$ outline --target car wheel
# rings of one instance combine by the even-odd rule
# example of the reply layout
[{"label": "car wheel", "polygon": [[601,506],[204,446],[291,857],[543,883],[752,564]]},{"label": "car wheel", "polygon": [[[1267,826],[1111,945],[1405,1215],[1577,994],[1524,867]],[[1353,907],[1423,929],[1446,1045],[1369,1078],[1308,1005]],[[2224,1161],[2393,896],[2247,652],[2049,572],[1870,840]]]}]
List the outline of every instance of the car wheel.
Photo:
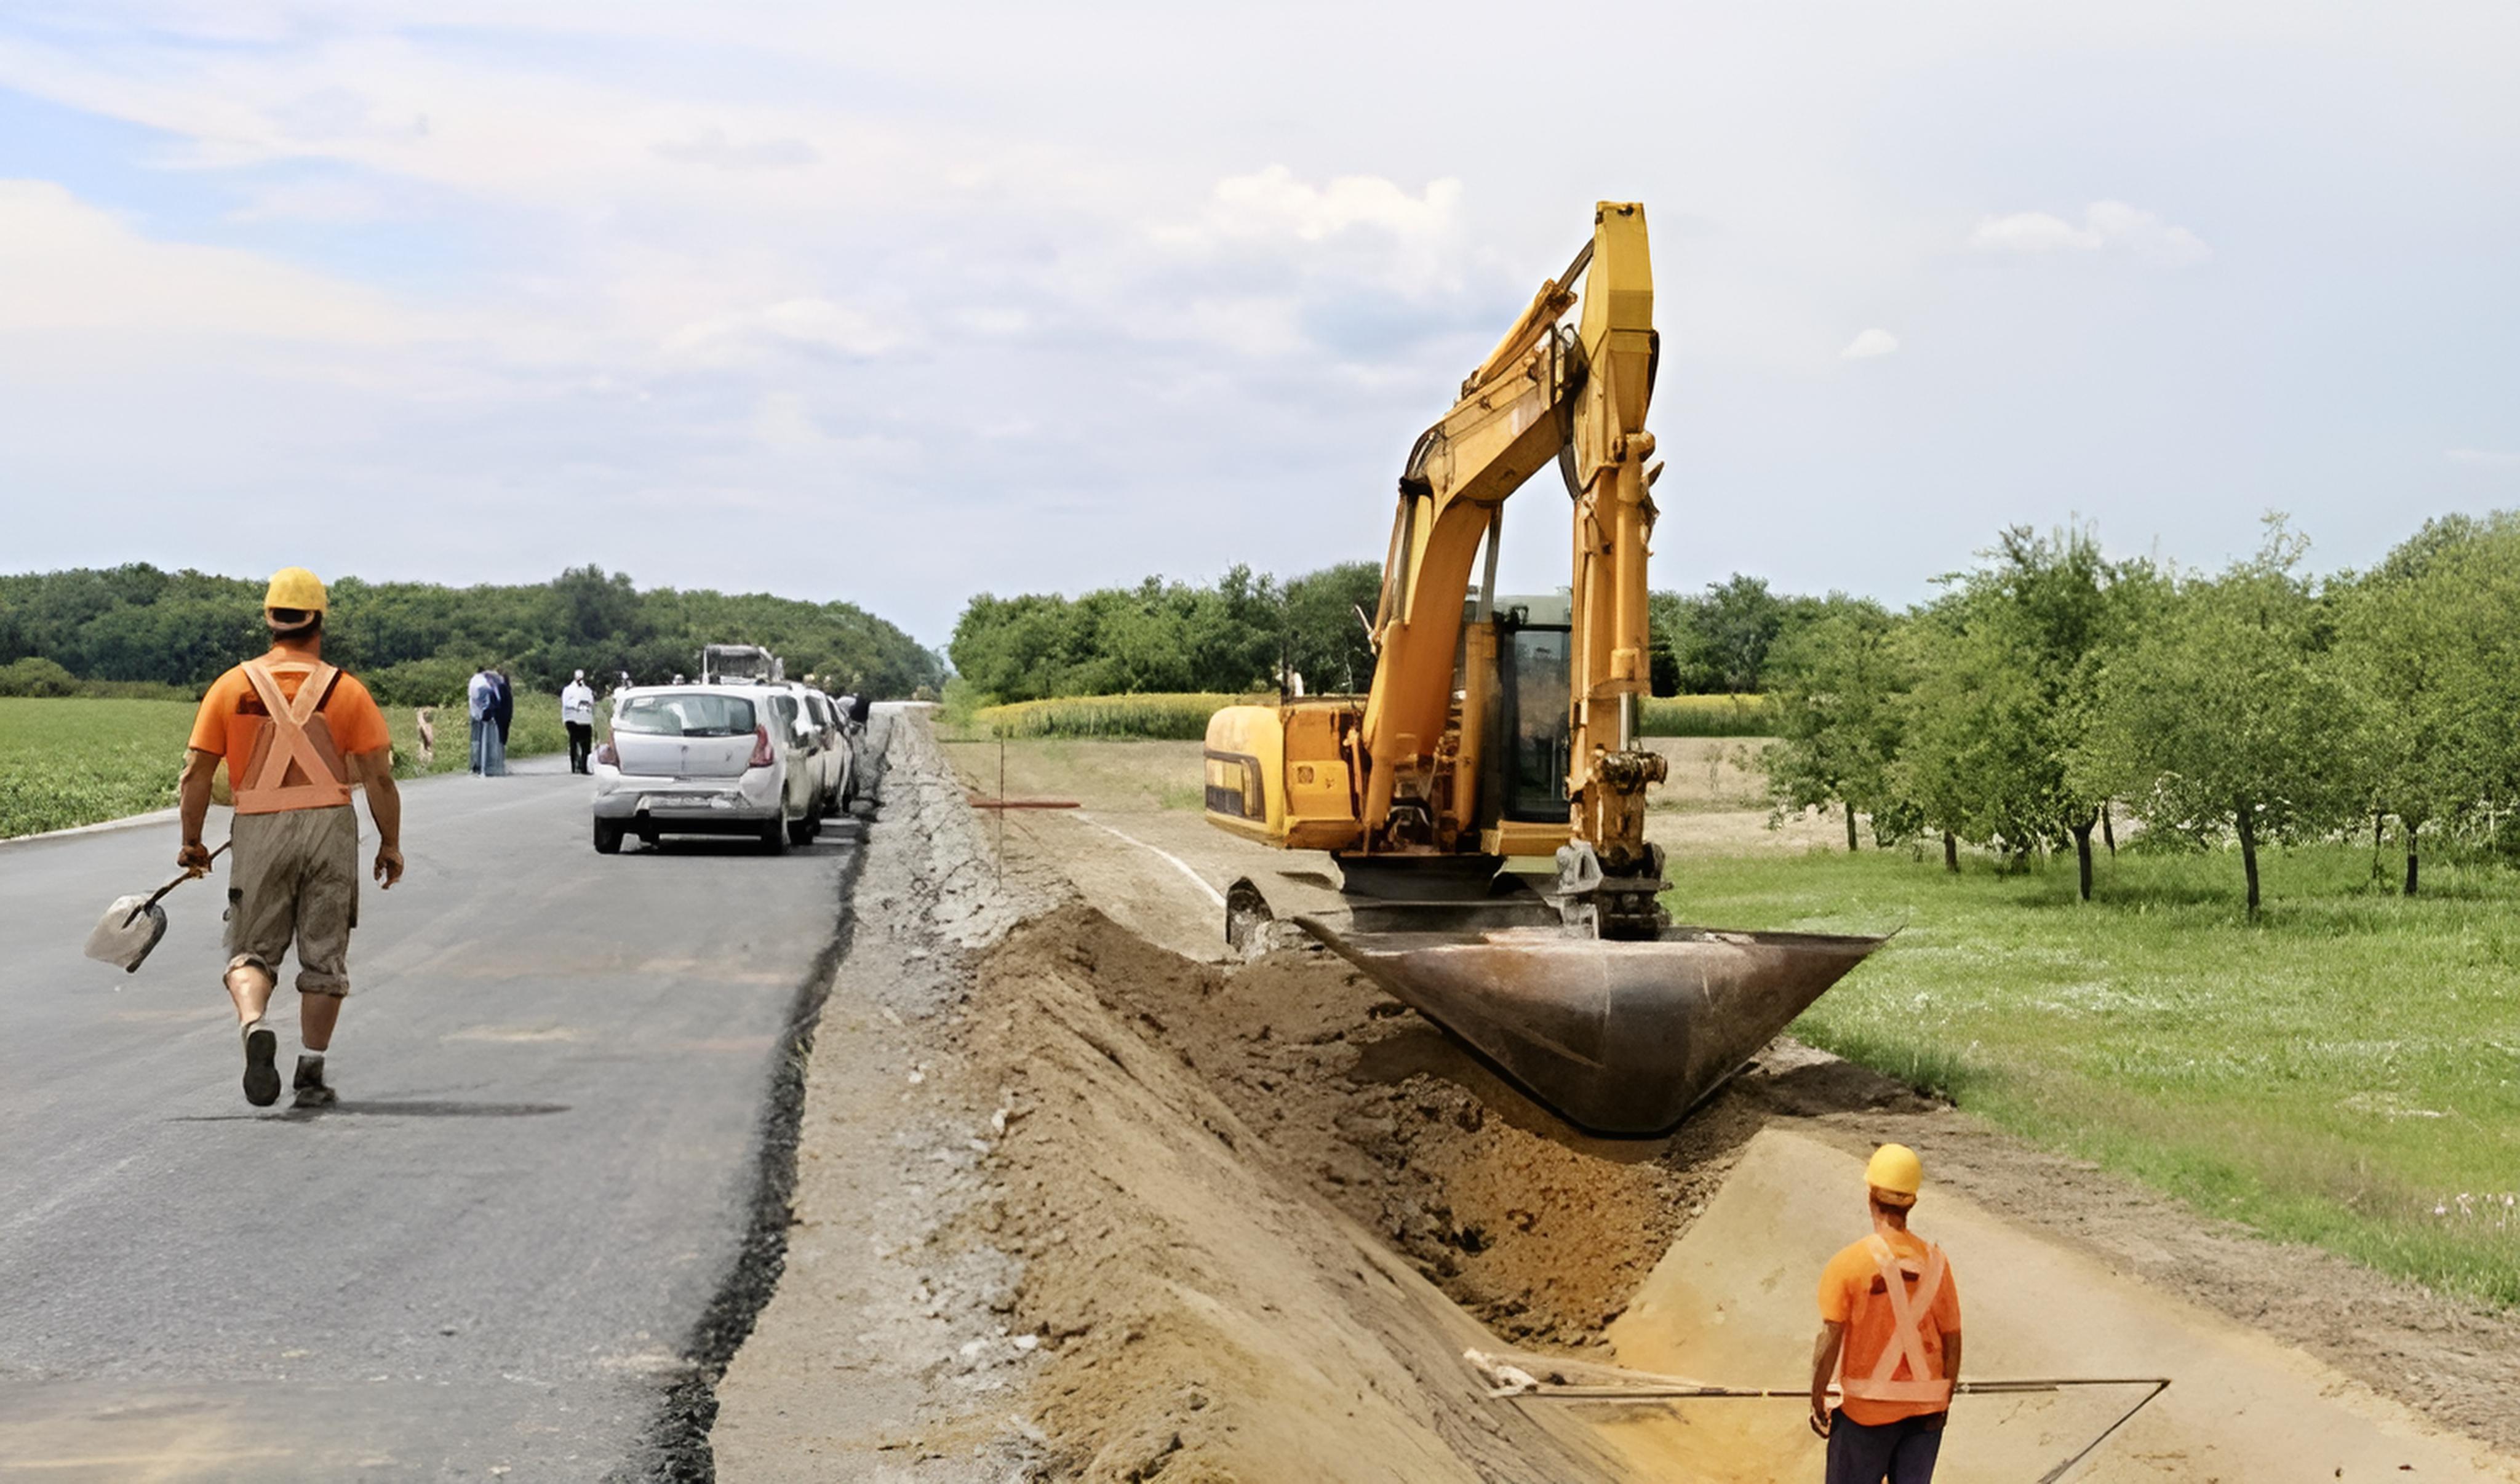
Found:
[{"label": "car wheel", "polygon": [[787,839],[792,845],[801,847],[811,844],[820,832],[820,814],[810,814],[790,823],[787,831]]},{"label": "car wheel", "polygon": [[621,825],[598,820],[593,825],[593,845],[597,853],[609,855],[618,853],[621,847],[625,832]]},{"label": "car wheel", "polygon": [[774,855],[784,853],[788,844],[788,827],[783,812],[782,816],[769,822],[762,829],[761,841],[766,852]]}]

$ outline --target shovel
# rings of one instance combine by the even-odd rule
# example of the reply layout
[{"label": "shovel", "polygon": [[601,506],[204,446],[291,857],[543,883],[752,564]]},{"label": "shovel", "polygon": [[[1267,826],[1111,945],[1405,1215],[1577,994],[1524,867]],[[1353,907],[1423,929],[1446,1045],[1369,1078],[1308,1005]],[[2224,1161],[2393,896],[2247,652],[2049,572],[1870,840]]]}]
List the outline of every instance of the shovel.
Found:
[{"label": "shovel", "polygon": [[[158,901],[193,876],[189,871],[176,877],[149,895],[126,895],[115,900],[103,916],[88,938],[84,951],[87,957],[123,967],[126,972],[134,972],[167,930],[167,919]],[[224,842],[209,856],[212,861],[227,850],[230,842]]]}]

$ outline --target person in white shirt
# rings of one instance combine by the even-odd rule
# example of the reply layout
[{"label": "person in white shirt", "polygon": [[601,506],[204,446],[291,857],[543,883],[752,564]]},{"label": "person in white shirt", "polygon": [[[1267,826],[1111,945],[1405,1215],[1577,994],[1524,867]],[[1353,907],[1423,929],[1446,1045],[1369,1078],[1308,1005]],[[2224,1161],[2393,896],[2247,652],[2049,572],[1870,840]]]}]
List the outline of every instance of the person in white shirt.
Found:
[{"label": "person in white shirt", "polygon": [[595,694],[586,681],[585,670],[577,669],[570,683],[562,690],[560,697],[563,723],[568,737],[571,772],[579,774],[590,773],[589,758],[593,744]]}]

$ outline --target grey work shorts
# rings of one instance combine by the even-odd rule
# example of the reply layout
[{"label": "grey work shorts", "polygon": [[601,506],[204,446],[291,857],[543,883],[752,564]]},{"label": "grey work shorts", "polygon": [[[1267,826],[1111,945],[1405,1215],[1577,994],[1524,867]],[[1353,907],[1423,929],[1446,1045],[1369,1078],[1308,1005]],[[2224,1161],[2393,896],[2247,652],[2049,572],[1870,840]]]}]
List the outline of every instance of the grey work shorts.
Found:
[{"label": "grey work shorts", "polygon": [[356,926],[359,895],[357,816],[352,806],[341,806],[235,815],[225,946],[231,955],[228,969],[253,965],[278,980],[277,965],[294,941],[299,968],[296,987],[301,994],[347,995],[346,959],[351,929]]}]

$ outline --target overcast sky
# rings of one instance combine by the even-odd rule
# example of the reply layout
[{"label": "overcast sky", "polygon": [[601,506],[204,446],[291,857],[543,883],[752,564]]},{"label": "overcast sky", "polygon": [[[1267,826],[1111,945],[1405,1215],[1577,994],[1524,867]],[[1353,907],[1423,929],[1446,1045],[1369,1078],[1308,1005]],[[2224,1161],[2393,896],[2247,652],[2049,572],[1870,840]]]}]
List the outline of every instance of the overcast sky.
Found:
[{"label": "overcast sky", "polygon": [[[2215,564],[2253,546],[2262,511],[2291,511],[2324,567],[2367,562],[2432,514],[2520,502],[2520,5],[2241,4],[1266,5],[637,4],[627,0],[0,0],[0,570],[135,562],[255,574],[287,561],[382,579],[538,580],[589,560],[659,583],[852,599],[941,645],[966,597],[1380,558],[1404,455],[1526,297],[1586,239],[1598,198],[1646,203],[1665,348],[1652,421],[1665,458],[1655,585],[1688,588],[1738,570],[1910,602],[2007,522],[2094,518],[2110,547]],[[1508,586],[1546,591],[1566,581],[1565,495],[1547,474],[1508,508]]]}]

